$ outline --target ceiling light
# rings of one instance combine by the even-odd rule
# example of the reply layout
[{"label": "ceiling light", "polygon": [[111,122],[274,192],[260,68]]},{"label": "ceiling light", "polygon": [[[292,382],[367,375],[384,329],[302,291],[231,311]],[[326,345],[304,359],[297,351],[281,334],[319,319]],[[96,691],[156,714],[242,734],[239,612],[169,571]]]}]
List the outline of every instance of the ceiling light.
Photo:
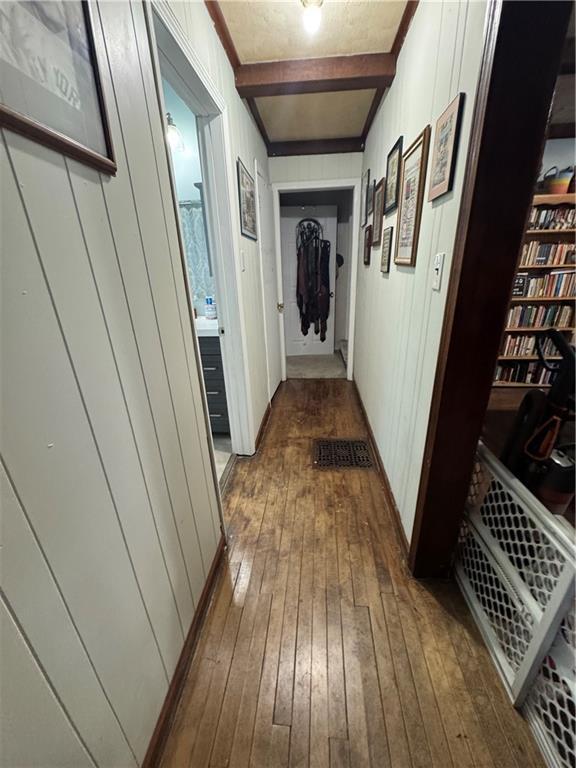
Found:
[{"label": "ceiling light", "polygon": [[322,0],[301,0],[303,7],[304,5],[303,18],[303,23],[305,31],[310,35],[314,35],[319,29],[321,22],[321,10]]},{"label": "ceiling light", "polygon": [[176,126],[169,111],[166,115],[167,126],[166,131],[166,138],[173,152],[184,152],[185,148],[184,142],[181,134],[179,130]]}]

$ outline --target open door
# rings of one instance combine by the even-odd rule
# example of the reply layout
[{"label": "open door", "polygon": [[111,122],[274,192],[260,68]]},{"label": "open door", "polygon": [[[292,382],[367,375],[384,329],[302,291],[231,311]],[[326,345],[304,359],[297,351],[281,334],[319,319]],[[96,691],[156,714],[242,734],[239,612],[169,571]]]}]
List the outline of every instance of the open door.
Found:
[{"label": "open door", "polygon": [[267,362],[268,386],[268,398],[271,400],[282,378],[282,355],[280,339],[281,327],[279,315],[277,264],[274,245],[272,188],[262,169],[256,166],[257,187],[259,211],[258,221],[259,229],[259,244],[264,316],[264,330]]}]

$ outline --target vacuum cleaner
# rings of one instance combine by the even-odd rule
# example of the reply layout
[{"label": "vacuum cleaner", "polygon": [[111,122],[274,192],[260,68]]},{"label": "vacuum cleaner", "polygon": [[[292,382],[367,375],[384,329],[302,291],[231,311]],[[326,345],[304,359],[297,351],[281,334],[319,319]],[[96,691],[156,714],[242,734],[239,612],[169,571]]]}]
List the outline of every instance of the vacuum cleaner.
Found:
[{"label": "vacuum cleaner", "polygon": [[[501,455],[501,460],[520,481],[553,513],[567,517],[574,524],[575,462],[574,422],[575,414],[575,370],[576,358],[574,348],[557,329],[548,329],[536,335],[536,347],[539,360],[544,369],[551,372],[551,386],[546,392],[540,389],[530,390],[525,396],[520,406],[512,429]],[[543,347],[547,339],[551,340],[558,360],[552,361],[545,356]]]}]

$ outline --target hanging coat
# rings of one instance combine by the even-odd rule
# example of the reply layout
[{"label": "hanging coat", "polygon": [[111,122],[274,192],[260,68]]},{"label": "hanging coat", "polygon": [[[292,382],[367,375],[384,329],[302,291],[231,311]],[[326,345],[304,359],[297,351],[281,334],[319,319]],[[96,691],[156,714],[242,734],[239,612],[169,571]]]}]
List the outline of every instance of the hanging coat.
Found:
[{"label": "hanging coat", "polygon": [[314,220],[304,220],[298,224],[297,233],[297,303],[300,315],[302,334],[306,336],[311,325],[313,325],[315,334],[320,334],[320,340],[325,342],[330,303],[330,281],[329,276],[330,242],[322,239],[322,227]]}]

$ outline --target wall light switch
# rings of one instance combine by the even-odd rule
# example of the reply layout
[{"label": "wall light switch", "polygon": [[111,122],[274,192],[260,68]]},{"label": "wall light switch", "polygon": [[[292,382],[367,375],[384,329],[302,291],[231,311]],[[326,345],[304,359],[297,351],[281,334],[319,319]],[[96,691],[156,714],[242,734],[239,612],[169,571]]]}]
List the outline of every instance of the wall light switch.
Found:
[{"label": "wall light switch", "polygon": [[240,252],[240,264],[241,272],[245,272],[246,270],[245,257],[245,253],[243,249],[241,249]]},{"label": "wall light switch", "polygon": [[434,259],[433,274],[432,289],[436,291],[440,291],[441,282],[444,260],[446,254],[444,252],[440,252],[435,255]]}]

